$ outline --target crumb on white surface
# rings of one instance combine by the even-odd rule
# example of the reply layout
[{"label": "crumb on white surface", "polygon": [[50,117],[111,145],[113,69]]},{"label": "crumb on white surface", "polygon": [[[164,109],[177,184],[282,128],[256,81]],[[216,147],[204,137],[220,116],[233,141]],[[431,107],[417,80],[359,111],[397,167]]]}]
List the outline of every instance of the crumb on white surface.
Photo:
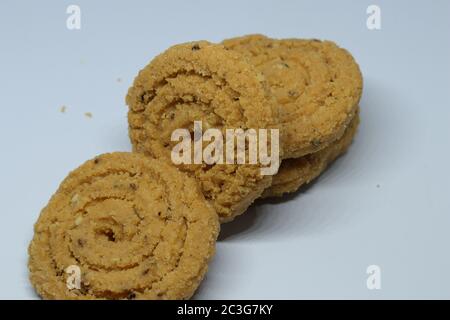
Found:
[{"label": "crumb on white surface", "polygon": [[67,107],[64,105],[63,104],[60,108],[60,112],[63,113],[65,113],[67,111]]},{"label": "crumb on white surface", "polygon": [[93,116],[91,112],[86,112],[84,113],[85,117],[90,118],[94,117]]}]

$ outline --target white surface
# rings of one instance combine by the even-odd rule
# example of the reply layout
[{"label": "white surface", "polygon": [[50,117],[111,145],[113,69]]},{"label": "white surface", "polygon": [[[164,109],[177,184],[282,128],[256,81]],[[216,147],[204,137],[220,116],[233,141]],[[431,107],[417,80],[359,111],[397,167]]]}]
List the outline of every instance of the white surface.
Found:
[{"label": "white surface", "polygon": [[[0,1],[0,136],[2,150],[0,248],[1,255],[0,298],[37,298],[27,279],[27,247],[32,235],[32,227],[41,210],[66,174],[89,158],[106,151],[129,150],[124,96],[136,73],[155,55],[175,43],[201,39],[216,41],[232,36],[258,32],[275,37],[309,37],[333,40],[351,51],[360,64],[365,79],[360,129],[352,149],[311,186],[297,194],[278,201],[260,203],[234,222],[223,227],[215,258],[196,298],[450,298],[450,263],[448,247],[450,240],[449,160],[450,76],[449,14],[450,1],[156,1],[114,2],[110,1]],[[369,4],[378,4],[382,11],[382,30],[370,32],[366,27],[366,9]],[[78,31],[66,30],[66,7],[73,3],[80,5],[82,12],[82,28]],[[371,291],[366,288],[366,266],[378,264],[382,272],[382,290]],[[65,114],[58,112],[61,105],[68,106]],[[84,112],[93,112],[92,120],[85,117]]]}]

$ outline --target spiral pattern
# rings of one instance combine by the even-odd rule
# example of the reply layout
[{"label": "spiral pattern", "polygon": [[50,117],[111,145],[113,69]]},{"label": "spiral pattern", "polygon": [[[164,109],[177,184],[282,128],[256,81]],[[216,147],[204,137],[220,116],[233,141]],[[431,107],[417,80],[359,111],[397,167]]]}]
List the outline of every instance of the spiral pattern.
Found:
[{"label": "spiral pattern", "polygon": [[[175,129],[186,128],[192,133],[194,129],[194,121],[202,121],[203,131],[210,128],[220,129],[225,137],[225,129],[266,129],[276,127],[278,119],[274,102],[270,96],[262,75],[239,55],[221,46],[202,41],[174,46],[157,57],[139,73],[128,93],[127,102],[130,108],[128,116],[130,137],[135,151],[170,161],[170,153],[176,143],[171,141],[171,134]],[[216,164],[210,165],[204,164],[180,165],[179,168],[197,179],[207,200],[211,201],[222,221],[228,221],[244,211],[262,192],[271,182],[271,176],[261,176],[259,165]]]},{"label": "spiral pattern", "polygon": [[262,35],[251,35],[227,40],[223,42],[226,47],[242,54],[264,75],[269,85],[271,94],[276,98],[280,116],[282,144],[284,152],[284,158],[297,158],[325,147],[340,137],[353,116],[359,102],[362,91],[362,77],[358,66],[351,55],[347,51],[328,41],[292,39],[277,40],[268,38]]},{"label": "spiral pattern", "polygon": [[[194,181],[171,166],[157,160],[150,160],[141,155],[126,153],[104,154],[87,162],[68,175],[42,212],[35,226],[35,234],[29,248],[30,256],[29,266],[31,281],[41,296],[50,299],[182,299],[191,297],[206,272],[208,262],[213,253],[218,231],[218,219],[214,211],[205,200]],[[77,288],[68,288],[67,283],[69,275],[66,269],[74,265],[80,269],[81,283]]]}]

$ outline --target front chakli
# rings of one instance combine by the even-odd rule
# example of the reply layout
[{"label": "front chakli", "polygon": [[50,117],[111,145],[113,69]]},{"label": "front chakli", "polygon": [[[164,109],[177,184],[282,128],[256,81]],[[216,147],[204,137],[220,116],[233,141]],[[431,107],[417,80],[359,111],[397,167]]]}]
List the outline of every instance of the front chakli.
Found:
[{"label": "front chakli", "polygon": [[[127,95],[127,103],[130,108],[128,116],[130,137],[135,151],[144,153],[153,157],[171,161],[170,153],[177,142],[171,141],[171,136],[175,129],[184,128],[194,132],[194,121],[202,121],[203,130],[211,128],[219,129],[225,135],[225,129],[266,129],[276,127],[278,119],[275,110],[274,102],[265,86],[264,77],[259,73],[237,53],[227,50],[222,46],[202,41],[173,46],[157,57],[139,73]],[[217,164],[209,165],[203,164],[180,165],[180,169],[196,177],[207,200],[211,201],[222,221],[228,221],[245,210],[262,192],[271,182],[271,177],[260,175],[260,165],[238,164]]]},{"label": "front chakli", "polygon": [[[31,280],[40,295],[47,299],[182,299],[191,297],[206,272],[208,260],[212,256],[218,231],[218,219],[214,211],[203,198],[194,181],[170,166],[157,160],[151,160],[139,155],[127,153],[114,153],[100,156],[85,163],[68,176],[42,212],[35,226],[35,235],[29,249],[30,256],[29,267]],[[69,275],[66,271],[70,265],[80,269],[81,281],[79,288],[70,289],[67,284]]]}]

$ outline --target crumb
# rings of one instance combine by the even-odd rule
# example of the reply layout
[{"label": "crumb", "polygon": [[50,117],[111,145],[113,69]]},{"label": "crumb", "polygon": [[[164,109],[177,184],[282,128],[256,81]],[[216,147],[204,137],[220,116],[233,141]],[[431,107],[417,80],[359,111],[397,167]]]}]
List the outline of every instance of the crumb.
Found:
[{"label": "crumb", "polygon": [[377,184],[376,187],[379,188],[380,188],[380,184]]},{"label": "crumb", "polygon": [[123,82],[122,81],[122,78],[119,77],[115,80],[119,83]]},{"label": "crumb", "polygon": [[91,112],[86,112],[84,115],[88,118],[92,118],[93,116]]},{"label": "crumb", "polygon": [[60,112],[63,113],[65,113],[67,109],[68,108],[64,105],[63,104],[60,108]]}]

